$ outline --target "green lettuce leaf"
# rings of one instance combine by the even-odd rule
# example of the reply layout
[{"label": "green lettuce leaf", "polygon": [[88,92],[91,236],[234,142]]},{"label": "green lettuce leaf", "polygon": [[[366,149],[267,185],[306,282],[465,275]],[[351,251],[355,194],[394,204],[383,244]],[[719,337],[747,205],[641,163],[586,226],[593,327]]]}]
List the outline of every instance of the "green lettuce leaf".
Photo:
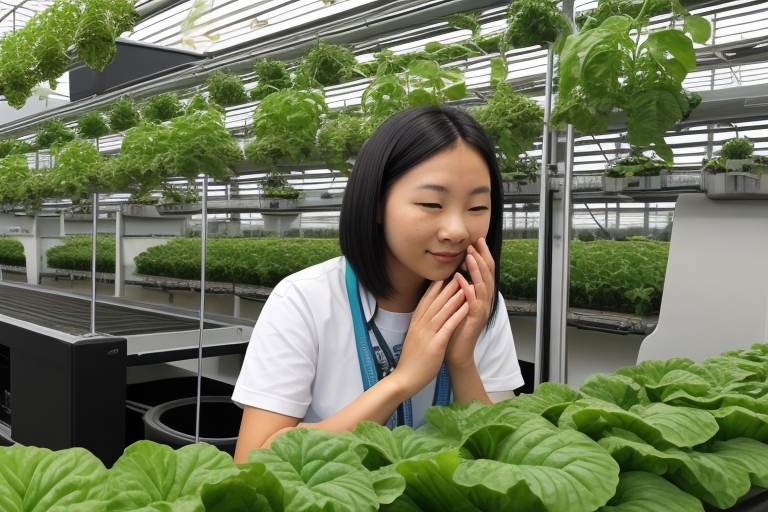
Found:
[{"label": "green lettuce leaf", "polygon": [[524,482],[534,495],[538,496],[549,510],[566,510],[570,512],[591,511],[603,505],[614,495],[618,480],[619,469],[617,463],[602,449],[586,436],[573,430],[559,429],[543,418],[535,418],[518,427],[514,432],[498,443],[492,460],[484,459],[464,462],[456,470],[453,479],[460,486],[472,487],[481,486],[501,495],[509,493],[511,489],[520,489],[520,482]]},{"label": "green lettuce leaf", "polygon": [[650,402],[643,387],[628,377],[621,375],[615,375],[595,374],[586,378],[582,383],[580,387],[580,392],[584,395],[602,400],[616,405],[625,410],[629,410],[633,405],[648,405]]},{"label": "green lettuce leaf", "polygon": [[692,360],[685,358],[672,358],[666,361],[654,360],[650,360],[644,361],[638,365],[621,368],[614,373],[617,375],[621,375],[629,377],[637,383],[644,387],[649,384],[656,384],[668,373],[674,370],[684,370],[690,366],[695,364]]},{"label": "green lettuce leaf", "polygon": [[109,472],[109,477],[106,486],[113,498],[108,507],[109,511],[132,510],[154,510],[195,511],[202,510],[200,494],[203,485],[220,481],[239,472],[230,456],[213,446],[204,443],[189,445],[176,450],[164,445],[148,441],[140,441],[128,447]]},{"label": "green lettuce leaf", "polygon": [[[261,464],[283,484],[285,511],[347,511],[352,512],[375,511],[379,507],[380,499],[371,474],[363,465],[359,456],[353,448],[356,439],[350,435],[341,435],[316,429],[294,429],[276,438],[269,449],[257,449],[250,452],[248,462]],[[391,498],[391,493],[383,493],[384,500]],[[383,492],[379,485],[378,493]]]},{"label": "green lettuce leaf", "polygon": [[420,459],[404,461],[398,464],[397,470],[406,480],[406,495],[401,499],[396,500],[391,507],[381,507],[388,512],[420,510],[439,512],[449,510],[473,512],[482,512],[492,510],[524,510],[528,512],[542,512],[547,510],[539,497],[533,494],[525,480],[521,478],[502,489],[489,487],[483,484],[462,484],[454,479],[454,475],[465,462],[460,458],[457,450],[451,450]]},{"label": "green lettuce leaf", "polygon": [[755,413],[742,407],[727,407],[710,411],[720,427],[715,437],[719,440],[727,440],[742,437],[752,439],[764,443],[768,443],[768,415]]},{"label": "green lettuce leaf", "polygon": [[437,452],[456,447],[457,443],[446,437],[439,435],[427,435],[419,431],[414,431],[411,427],[405,426],[398,427],[393,430],[373,422],[366,421],[359,424],[352,433],[359,441],[355,448],[362,460],[364,466],[372,471],[388,465],[396,463],[402,460]]},{"label": "green lettuce leaf", "polygon": [[603,431],[610,427],[619,428],[630,431],[652,445],[663,447],[669,445],[680,447],[690,447],[706,442],[714,436],[719,428],[716,421],[709,412],[685,407],[673,407],[665,404],[655,403],[648,406],[634,406],[628,412],[613,404],[595,399],[583,399],[571,405],[562,415],[560,425],[576,429],[595,439],[599,439]]},{"label": "green lettuce leaf", "polygon": [[103,484],[107,471],[102,462],[84,448],[72,448],[53,452],[45,448],[25,447],[17,444],[11,447],[0,447],[0,509],[4,512],[64,512],[68,510],[95,510],[104,508]]},{"label": "green lettuce leaf", "polygon": [[206,512],[284,512],[284,492],[282,484],[272,473],[268,472],[264,464],[256,463],[247,464],[248,469],[214,484],[204,484],[201,493],[201,499]]},{"label": "green lettuce leaf", "polygon": [[599,512],[667,512],[671,510],[678,512],[704,512],[701,501],[680,489],[663,478],[648,472],[633,471],[620,474],[620,481],[614,496],[607,505],[599,509]]},{"label": "green lettuce leaf", "polygon": [[462,443],[478,429],[491,424],[518,426],[539,415],[519,407],[518,401],[521,397],[512,399],[492,405],[485,405],[475,400],[466,405],[461,405],[455,402],[447,406],[431,407],[425,412],[425,417],[429,423],[417,430],[422,433],[434,436],[438,435],[453,441],[457,445]]},{"label": "green lettuce leaf", "polygon": [[[663,476],[684,491],[703,501],[720,508],[728,508],[749,491],[752,480],[762,481],[765,471],[758,466],[762,463],[764,468],[768,467],[768,460],[763,460],[767,446],[748,456],[745,451],[760,444],[751,440],[737,439],[726,441],[715,441],[708,451],[700,451],[671,447],[660,449],[653,447],[632,433],[618,429],[610,429],[598,442],[618,463],[623,471],[646,471]],[[737,460],[743,456],[747,457],[742,463]]]}]

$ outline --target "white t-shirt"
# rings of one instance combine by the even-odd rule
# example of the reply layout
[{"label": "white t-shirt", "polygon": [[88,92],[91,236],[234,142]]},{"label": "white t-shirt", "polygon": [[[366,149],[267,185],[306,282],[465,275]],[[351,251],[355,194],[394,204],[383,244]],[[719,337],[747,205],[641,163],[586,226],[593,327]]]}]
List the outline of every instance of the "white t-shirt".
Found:
[{"label": "white t-shirt", "polygon": [[[335,414],[364,392],[357,352],[351,312],[345,284],[345,260],[341,256],[303,270],[284,279],[273,289],[256,323],[232,398],[235,402],[302,419],[306,422],[319,422]],[[475,361],[487,392],[511,391],[524,384],[517,359],[511,329],[503,301],[500,295],[495,322],[481,334],[475,349]],[[423,423],[423,413],[431,403],[434,391],[434,381],[413,399],[414,427]],[[375,298],[360,285],[360,292],[365,320],[369,321],[376,308]],[[402,325],[376,325],[396,333]]]}]

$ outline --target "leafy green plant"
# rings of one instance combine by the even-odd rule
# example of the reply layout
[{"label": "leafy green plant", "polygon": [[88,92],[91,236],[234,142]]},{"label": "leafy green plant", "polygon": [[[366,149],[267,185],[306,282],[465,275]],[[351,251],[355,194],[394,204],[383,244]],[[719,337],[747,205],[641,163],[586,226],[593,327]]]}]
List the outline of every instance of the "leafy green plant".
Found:
[{"label": "leafy green plant", "polygon": [[295,163],[300,163],[311,159],[315,154],[316,135],[320,125],[320,115],[326,112],[327,108],[323,96],[317,93],[287,89],[270,94],[258,105],[254,112],[253,133],[257,138],[245,147],[246,158],[256,165],[273,165],[282,159],[289,158]]},{"label": "leafy green plant", "polygon": [[544,46],[554,42],[562,35],[570,34],[571,30],[569,20],[557,9],[557,2],[553,0],[518,0],[511,3],[508,9],[509,24],[506,35],[507,42],[514,48],[520,48],[532,46]]},{"label": "leafy green plant", "polygon": [[733,160],[748,159],[752,154],[754,149],[754,145],[746,136],[741,138],[737,138],[731,139],[724,143],[720,153],[722,159],[729,160]]},{"label": "leafy green plant", "polygon": [[43,189],[45,197],[67,197],[72,199],[73,203],[77,203],[100,189],[104,178],[104,171],[105,165],[103,157],[91,142],[80,138],[76,138],[65,145],[54,148],[55,164],[43,174]]},{"label": "leafy green plant", "polygon": [[592,242],[596,240],[595,234],[592,232],[587,230],[583,230],[578,233],[578,240],[582,242]]},{"label": "leafy green plant", "polygon": [[353,165],[348,161],[357,155],[366,139],[370,136],[365,118],[360,113],[340,113],[334,116],[329,116],[321,127],[318,136],[318,145],[323,158],[329,169],[348,173]]},{"label": "leafy green plant", "polygon": [[88,0],[84,5],[75,36],[75,43],[78,55],[86,65],[101,72],[106,66],[112,62],[116,53],[115,39],[122,33],[131,29],[138,20],[139,16],[130,0]]},{"label": "leafy green plant", "polygon": [[[64,238],[64,244],[52,247],[46,251],[47,265],[52,268],[80,271],[90,271],[92,267],[92,237],[88,235],[72,235]],[[98,234],[96,242],[96,272],[115,273],[115,236],[111,234]]]},{"label": "leafy green plant", "polygon": [[184,113],[191,114],[197,111],[201,111],[202,112],[207,111],[210,107],[209,103],[203,95],[199,93],[196,93],[187,105]]},{"label": "leafy green plant", "polygon": [[611,163],[604,173],[606,176],[620,178],[620,177],[643,176],[659,176],[661,171],[669,167],[666,162],[646,156],[639,150],[633,148],[630,154],[626,157],[617,160]]},{"label": "leafy green plant", "polygon": [[36,14],[21,28],[6,35],[0,43],[0,91],[12,107],[21,108],[32,94],[35,86],[41,82],[48,81],[54,90],[57,85],[57,81],[78,56],[89,67],[101,70],[113,59],[115,52],[114,40],[120,33],[131,28],[139,18],[130,0],[106,0],[82,1],[56,0],[46,9]]},{"label": "leafy green plant", "polygon": [[115,132],[120,132],[125,131],[139,124],[140,120],[140,116],[138,111],[132,98],[128,96],[122,96],[111,105],[110,111],[108,116],[111,129]]},{"label": "leafy green plant", "polygon": [[541,167],[541,162],[533,158],[525,157],[518,158],[513,161],[509,162],[503,159],[500,160],[500,168],[502,172],[502,179],[506,181],[516,181],[524,183],[531,182],[536,182],[540,173]]},{"label": "leafy green plant", "polygon": [[41,124],[41,128],[38,132],[36,141],[37,147],[41,149],[50,148],[57,143],[64,144],[76,138],[74,132],[65,126],[61,120],[54,118],[45,121]]},{"label": "leafy green plant", "polygon": [[32,144],[16,139],[0,139],[0,159],[7,157],[9,155],[16,155],[35,151],[35,148]]},{"label": "leafy green plant", "polygon": [[210,101],[214,102],[224,107],[231,106],[247,102],[248,98],[242,81],[237,75],[220,71],[216,71],[208,77],[207,82]]},{"label": "leafy green plant", "polygon": [[481,11],[470,11],[451,15],[450,14],[447,18],[448,23],[452,28],[469,30],[472,34],[472,37],[476,37],[480,34],[481,26],[479,20],[482,13]]},{"label": "leafy green plant", "polygon": [[90,111],[80,116],[77,123],[78,127],[77,128],[79,136],[85,138],[97,138],[109,134],[109,128],[101,113],[94,111]]},{"label": "leafy green plant", "polygon": [[197,203],[199,199],[197,191],[193,186],[182,186],[182,187],[170,185],[164,185],[162,192],[163,204],[180,204]]},{"label": "leafy green plant", "polygon": [[41,198],[39,197],[40,187],[40,178],[36,171],[30,168],[28,164],[27,159],[24,155],[11,155],[0,160],[0,204],[25,204],[29,206],[31,210],[35,210],[39,203]]},{"label": "leafy green plant", "polygon": [[0,265],[21,266],[26,266],[26,262],[23,244],[16,239],[0,236]]},{"label": "leafy green plant", "polygon": [[0,447],[0,507],[7,512],[34,510],[204,510],[208,512],[315,510],[353,511],[492,510],[539,512],[584,512],[622,510],[704,512],[704,505],[727,510],[755,486],[768,487],[768,417],[764,397],[768,392],[768,344],[757,344],[746,350],[733,350],[697,363],[687,358],[645,361],[610,374],[595,374],[584,379],[577,392],[565,384],[541,383],[534,392],[490,406],[472,402],[428,409],[427,424],[416,430],[404,425],[393,430],[371,422],[361,422],[350,433],[336,433],[315,429],[292,429],[274,439],[269,449],[252,449],[245,464],[235,465],[230,457],[204,442],[176,449],[144,440],[129,446],[110,470],[82,447],[56,451],[19,445]]},{"label": "leafy green plant", "polygon": [[143,118],[150,122],[157,123],[168,121],[183,114],[184,110],[176,93],[163,93],[151,97],[146,100],[141,110],[141,114]]},{"label": "leafy green plant", "polygon": [[282,187],[267,187],[264,192],[264,198],[294,199],[298,199],[300,196],[300,192],[296,189],[287,185]]},{"label": "leafy green plant", "polygon": [[254,65],[254,70],[258,81],[258,85],[250,91],[250,98],[255,101],[261,100],[271,93],[291,87],[291,79],[284,62],[279,60],[269,58],[265,58],[257,61]]},{"label": "leafy green plant", "polygon": [[350,50],[342,46],[318,40],[299,61],[295,80],[298,87],[303,88],[314,88],[318,86],[324,87],[338,84],[351,77],[357,62],[355,57]]},{"label": "leafy green plant", "polygon": [[[644,2],[637,2],[630,0],[598,0],[597,8],[583,11],[578,14],[576,20],[576,24],[580,30],[587,30],[598,26],[610,17],[624,15],[635,18],[639,15],[641,11],[645,8],[647,17],[657,16],[663,14],[669,14],[674,9],[679,9],[681,5],[665,0],[651,0],[646,7]],[[682,11],[676,10],[676,14]]]},{"label": "leafy green plant", "polygon": [[661,158],[668,162],[673,160],[672,152],[664,139],[664,134],[689,112],[691,106],[682,88],[682,82],[690,71],[696,68],[696,57],[692,42],[703,43],[709,39],[711,28],[708,21],[700,17],[689,16],[676,0],[673,5],[675,14],[684,17],[683,30],[677,30],[674,19],[672,28],[651,31],[643,42],[641,38],[647,28],[652,0],[646,0],[636,18],[625,15],[609,17],[598,26],[568,36],[559,48],[559,93],[552,116],[553,124],[570,123],[583,133],[604,132],[609,124],[606,117],[616,109],[626,113],[627,139],[634,146],[654,149]]},{"label": "leafy green plant", "polygon": [[[513,87],[505,83],[500,83],[486,105],[475,109],[472,112],[494,143],[498,146],[502,162],[515,162],[520,154],[531,148],[533,141],[537,138],[542,136],[544,111],[536,102],[514,92]],[[502,167],[509,169],[510,165],[506,164]]]}]

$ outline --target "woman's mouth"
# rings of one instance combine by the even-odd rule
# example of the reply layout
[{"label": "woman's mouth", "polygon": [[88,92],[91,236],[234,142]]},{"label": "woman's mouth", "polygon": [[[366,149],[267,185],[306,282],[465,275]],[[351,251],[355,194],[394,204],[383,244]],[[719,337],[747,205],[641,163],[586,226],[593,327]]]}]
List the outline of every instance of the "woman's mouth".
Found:
[{"label": "woman's mouth", "polygon": [[447,263],[455,262],[459,256],[463,253],[441,252],[430,252],[431,255],[440,262]]}]

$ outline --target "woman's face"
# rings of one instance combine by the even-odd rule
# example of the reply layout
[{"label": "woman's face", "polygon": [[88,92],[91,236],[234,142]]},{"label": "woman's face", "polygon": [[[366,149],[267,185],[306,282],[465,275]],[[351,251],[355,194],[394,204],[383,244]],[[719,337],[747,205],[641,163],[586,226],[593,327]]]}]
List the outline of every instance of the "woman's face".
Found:
[{"label": "woman's face", "polygon": [[491,215],[491,185],[489,169],[479,152],[461,141],[457,146],[438,153],[410,170],[394,183],[385,201],[381,220],[386,248],[385,259],[391,282],[397,289],[399,284],[412,284],[446,279],[453,274],[464,260],[467,247],[488,234]]}]

